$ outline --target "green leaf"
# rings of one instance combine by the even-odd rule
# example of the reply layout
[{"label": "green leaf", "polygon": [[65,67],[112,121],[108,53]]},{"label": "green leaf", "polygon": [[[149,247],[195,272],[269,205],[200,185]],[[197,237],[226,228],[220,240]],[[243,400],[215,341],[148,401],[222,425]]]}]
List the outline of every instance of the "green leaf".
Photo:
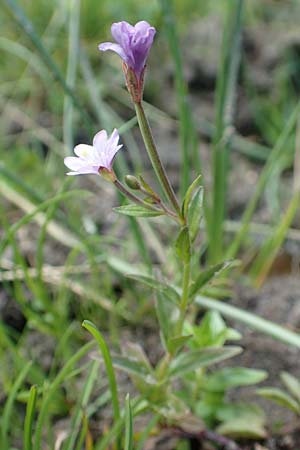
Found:
[{"label": "green leaf", "polygon": [[300,335],[286,328],[240,308],[230,305],[226,302],[198,295],[195,300],[196,305],[209,310],[213,309],[219,312],[226,317],[239,322],[245,324],[253,329],[261,332],[287,344],[300,348]]},{"label": "green leaf", "polygon": [[216,371],[212,374],[207,376],[205,384],[205,390],[220,392],[226,391],[227,389],[238,386],[245,386],[255,384],[260,382],[266,379],[268,375],[266,371],[260,370],[251,369],[240,367],[234,367],[232,368],[224,368],[220,370]]},{"label": "green leaf", "polygon": [[180,296],[174,287],[173,287],[165,282],[157,280],[156,278],[147,275],[143,275],[131,273],[127,276],[130,278],[138,281],[156,290],[158,290],[164,293],[168,298],[171,301],[177,305],[180,303]]},{"label": "green leaf", "polygon": [[292,396],[300,403],[300,383],[297,378],[287,372],[281,372],[280,377],[282,381]]},{"label": "green leaf", "polygon": [[166,351],[169,349],[167,344],[172,335],[174,329],[179,316],[179,311],[169,300],[161,291],[157,291],[155,306],[156,314],[158,319],[160,331],[161,339],[163,345]]},{"label": "green leaf", "polygon": [[29,397],[27,404],[25,420],[24,425],[24,439],[23,443],[24,447],[24,450],[32,450],[32,446],[33,424],[33,420],[35,412],[36,407],[37,391],[37,386],[33,385],[30,390]]},{"label": "green leaf", "polygon": [[242,438],[255,439],[262,439],[266,438],[267,434],[264,426],[264,422],[260,419],[256,419],[252,416],[250,421],[249,417],[242,418],[236,418],[233,420],[228,421],[219,426],[216,431],[221,434],[226,436]]},{"label": "green leaf", "polygon": [[9,434],[9,430],[11,423],[14,419],[13,418],[13,407],[17,397],[17,394],[25,379],[32,365],[30,360],[22,369],[19,374],[17,378],[12,385],[7,399],[4,406],[2,414],[1,427],[1,441],[2,445],[1,447],[7,449],[11,447],[9,442],[10,438]]},{"label": "green leaf", "polygon": [[133,423],[132,412],[129,393],[126,395],[125,404],[125,441],[124,450],[133,450]]},{"label": "green leaf", "polygon": [[140,176],[139,174],[138,178],[143,188],[148,192],[150,196],[158,199],[159,198],[157,194],[155,192],[150,186],[144,179],[141,174]]},{"label": "green leaf", "polygon": [[102,335],[95,325],[91,322],[87,320],[83,320],[82,326],[90,332],[97,342],[103,358],[109,383],[111,393],[112,401],[114,416],[114,420],[117,421],[120,416],[119,402],[118,397],[118,392],[115,374],[110,353],[110,351],[106,342]]},{"label": "green leaf", "polygon": [[188,209],[192,195],[195,189],[200,187],[201,175],[199,175],[191,184],[187,190],[186,194],[185,195],[182,207],[182,213],[184,218],[187,218]]},{"label": "green leaf", "polygon": [[192,338],[192,335],[184,335],[180,336],[176,336],[169,339],[167,343],[167,347],[170,353],[172,354],[176,354],[185,344],[187,342]]},{"label": "green leaf", "polygon": [[181,354],[174,359],[171,363],[169,369],[169,375],[174,378],[179,377],[187,373],[197,369],[211,365],[229,358],[238,354],[243,350],[239,347],[227,346],[228,347],[219,348],[213,347],[202,349],[194,350]]},{"label": "green leaf", "polygon": [[216,414],[216,419],[222,422],[226,422],[237,419],[242,417],[244,418],[247,416],[251,421],[254,417],[255,420],[260,419],[263,423],[265,420],[265,414],[263,409],[259,405],[255,403],[243,402],[239,402],[235,403],[224,403],[218,407]]},{"label": "green leaf", "polygon": [[128,342],[124,345],[122,345],[122,351],[124,355],[134,361],[138,362],[141,368],[144,368],[147,373],[153,373],[153,370],[148,358],[140,344],[136,343]]},{"label": "green leaf", "polygon": [[156,384],[156,381],[149,371],[146,370],[144,366],[141,365],[139,361],[134,360],[125,356],[119,355],[117,355],[112,357],[112,361],[114,366],[119,369],[133,376],[136,376],[145,381],[149,384]]},{"label": "green leaf", "polygon": [[208,311],[204,316],[199,326],[192,326],[185,322],[184,328],[185,334],[192,334],[193,336],[188,345],[192,348],[206,347],[217,346],[222,346],[228,339],[233,340],[237,340],[241,337],[239,333],[231,328],[227,328],[227,327],[219,312],[215,311]]},{"label": "green leaf", "polygon": [[190,240],[188,227],[184,226],[181,230],[177,238],[175,245],[178,257],[185,263],[188,263],[190,259],[191,248],[190,244]]},{"label": "green leaf", "polygon": [[198,234],[200,228],[200,224],[202,216],[203,204],[203,187],[199,187],[194,194],[190,202],[188,209],[187,223],[188,223],[189,230],[191,242],[195,240]]},{"label": "green leaf", "polygon": [[116,212],[124,215],[136,217],[155,217],[164,214],[162,211],[154,210],[153,209],[140,206],[139,205],[129,204],[130,205],[125,205],[113,208]]},{"label": "green leaf", "polygon": [[224,270],[229,268],[237,264],[237,260],[232,260],[228,261],[222,262],[211,267],[201,272],[191,286],[189,295],[191,296],[195,295],[198,291],[215,277],[224,271]]},{"label": "green leaf", "polygon": [[289,394],[282,390],[278,388],[263,388],[256,391],[258,395],[259,395],[289,409],[295,413],[298,414],[300,413],[300,406]]}]

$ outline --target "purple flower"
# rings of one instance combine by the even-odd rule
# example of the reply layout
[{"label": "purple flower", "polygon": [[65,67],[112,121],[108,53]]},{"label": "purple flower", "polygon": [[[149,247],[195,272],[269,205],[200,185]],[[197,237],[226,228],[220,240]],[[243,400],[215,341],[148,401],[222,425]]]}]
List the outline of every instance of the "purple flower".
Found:
[{"label": "purple flower", "polygon": [[140,21],[134,26],[133,26],[123,20],[122,22],[114,23],[111,28],[112,35],[116,42],[116,43],[109,42],[100,44],[98,48],[101,51],[105,51],[110,50],[116,52],[122,59],[130,69],[132,69],[138,79],[140,79],[145,66],[148,55],[156,32],[155,28],[151,26],[145,21]]},{"label": "purple flower", "polygon": [[[118,144],[119,140],[119,136],[118,132],[115,128],[109,139],[105,130],[100,131],[94,136],[93,145],[79,144],[74,148],[74,152],[78,157],[66,157],[64,160],[64,164],[72,171],[67,173],[67,175],[94,174],[102,173],[104,175],[113,174],[112,167],[114,157],[118,151],[123,146]],[[108,176],[111,180],[113,178]]]}]

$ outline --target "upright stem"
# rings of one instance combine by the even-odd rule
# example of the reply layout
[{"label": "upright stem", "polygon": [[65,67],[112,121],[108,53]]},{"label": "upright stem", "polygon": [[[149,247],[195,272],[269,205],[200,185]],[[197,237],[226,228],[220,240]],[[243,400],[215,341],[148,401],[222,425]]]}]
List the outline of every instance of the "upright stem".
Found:
[{"label": "upright stem", "polygon": [[144,111],[143,107],[141,103],[135,103],[135,108],[138,121],[143,140],[152,165],[158,179],[167,197],[174,208],[179,217],[182,217],[180,207],[174,191],[168,178],[165,170],[160,159],[153,137],[149,124]]}]

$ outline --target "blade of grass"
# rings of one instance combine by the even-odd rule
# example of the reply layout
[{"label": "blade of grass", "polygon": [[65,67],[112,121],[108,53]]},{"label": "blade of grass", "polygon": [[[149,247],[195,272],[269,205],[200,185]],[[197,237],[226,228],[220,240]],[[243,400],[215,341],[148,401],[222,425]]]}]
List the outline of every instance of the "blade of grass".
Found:
[{"label": "blade of grass", "polygon": [[[71,191],[62,193],[55,196],[45,201],[37,207],[36,207],[30,212],[26,214],[17,222],[12,226],[7,234],[2,241],[0,247],[0,255],[4,251],[9,242],[14,236],[17,231],[23,226],[29,223],[32,219],[36,218],[40,223],[44,223],[44,215],[39,215],[39,213],[51,206],[54,202],[65,200],[70,197],[74,195],[87,195],[88,193],[82,190],[73,190]],[[63,243],[64,239],[69,240],[67,234],[63,240],[60,236],[60,239],[58,235],[63,229],[55,227],[55,236]],[[0,192],[8,192],[7,187],[0,184]],[[74,243],[81,245],[80,241],[76,238]],[[54,232],[53,225],[52,227]],[[22,197],[22,201],[24,200]]]},{"label": "blade of grass", "polygon": [[[69,6],[69,37],[68,60],[66,80],[66,84],[73,90],[75,86],[77,65],[79,53],[80,18],[80,0],[73,0]],[[63,132],[64,142],[70,153],[70,152],[74,145],[73,126],[73,107],[74,101],[72,97],[68,95],[65,95],[64,100],[63,123]]]},{"label": "blade of grass", "polygon": [[166,33],[171,54],[174,63],[175,73],[175,84],[179,117],[179,122],[181,146],[181,177],[180,188],[182,197],[183,197],[190,183],[191,164],[199,175],[201,170],[200,157],[197,142],[198,141],[187,96],[188,96],[187,87],[184,77],[181,57],[180,52],[180,45],[177,32],[177,27],[173,7],[173,2],[170,0],[160,0],[161,9],[164,23],[164,29]]},{"label": "blade of grass", "polygon": [[283,155],[284,148],[289,137],[294,128],[299,116],[300,110],[300,100],[288,119],[285,127],[279,137],[276,144],[271,152],[256,184],[256,189],[247,206],[243,214],[241,221],[240,228],[233,241],[227,250],[226,254],[226,258],[234,258],[236,255],[243,241],[247,235],[250,225],[252,217],[268,180],[274,169]]},{"label": "blade of grass", "polygon": [[33,450],[40,450],[42,447],[42,437],[44,429],[44,424],[48,414],[49,414],[49,406],[54,397],[56,392],[60,385],[65,379],[69,374],[76,363],[93,348],[94,342],[89,342],[78,350],[67,362],[52,382],[48,388],[43,398],[42,403],[40,408],[40,412],[36,424],[36,428],[35,432]]},{"label": "blade of grass", "polygon": [[72,450],[75,446],[77,437],[80,430],[80,426],[83,418],[87,418],[85,414],[95,382],[97,380],[97,376],[99,368],[99,361],[94,361],[91,366],[88,375],[87,379],[85,381],[84,388],[75,411],[74,412],[72,417],[71,428],[70,426],[71,431],[70,435],[63,445],[62,450]]},{"label": "blade of grass", "polygon": [[36,408],[37,392],[37,386],[33,385],[30,390],[29,398],[27,403],[26,414],[24,424],[24,439],[23,443],[24,447],[24,450],[32,450],[32,442],[33,428],[33,424],[34,416]]},{"label": "blade of grass", "polygon": [[80,113],[87,129],[87,130],[91,131],[91,120],[89,116],[85,111],[76,96],[74,92],[71,88],[66,82],[60,70],[57,66],[50,54],[42,42],[35,30],[32,23],[16,0],[4,0],[5,4],[9,9],[13,16],[15,20],[19,25],[22,29],[24,33],[28,36],[36,49],[41,58],[49,69],[53,76],[59,83],[64,91],[72,100],[75,106]]},{"label": "blade of grass", "polygon": [[150,420],[146,426],[141,433],[139,439],[136,450],[143,450],[145,446],[145,444],[151,432],[154,428],[158,422],[160,417],[158,416],[160,415],[154,415]]},{"label": "blade of grass", "polygon": [[240,58],[240,48],[243,5],[243,0],[235,0],[228,3],[227,20],[224,31],[221,58],[221,63],[217,82],[216,103],[216,118],[215,133],[213,141],[213,184],[212,205],[208,217],[209,258],[211,264],[215,264],[220,261],[223,255],[223,230],[226,207],[226,199],[228,163],[228,153],[229,149],[228,140],[230,140],[231,134],[237,80]]},{"label": "blade of grass", "polygon": [[125,404],[125,439],[124,450],[133,450],[133,423],[132,412],[129,393],[126,395]]},{"label": "blade of grass", "polygon": [[93,336],[98,344],[100,350],[104,361],[109,382],[111,394],[113,408],[114,418],[116,424],[120,417],[120,410],[118,396],[118,392],[115,374],[110,353],[110,352],[105,340],[102,335],[93,323],[87,320],[83,321],[82,326],[88,330]]},{"label": "blade of grass", "polygon": [[23,368],[17,378],[13,384],[3,410],[1,428],[1,448],[6,449],[10,448],[9,431],[12,419],[13,411],[13,407],[17,394],[29,371],[32,364],[31,360]]},{"label": "blade of grass", "polygon": [[300,348],[300,335],[261,317],[225,303],[225,302],[202,296],[196,296],[195,301],[196,304],[201,307],[208,310],[215,310],[219,312],[224,316],[244,324],[255,330],[259,331],[272,337],[275,339],[290,345]]},{"label": "blade of grass", "polygon": [[258,288],[263,283],[281,246],[285,238],[294,217],[299,207],[300,193],[296,192],[293,196],[284,215],[270,237],[263,244],[248,274],[255,279],[255,284]]},{"label": "blade of grass", "polygon": [[[125,418],[124,413],[113,425],[104,437],[103,437],[94,445],[94,450],[108,450],[110,442],[115,442],[122,430],[124,425]],[[131,403],[133,417],[138,415],[147,409],[147,403],[143,402],[140,397],[133,399]]]}]

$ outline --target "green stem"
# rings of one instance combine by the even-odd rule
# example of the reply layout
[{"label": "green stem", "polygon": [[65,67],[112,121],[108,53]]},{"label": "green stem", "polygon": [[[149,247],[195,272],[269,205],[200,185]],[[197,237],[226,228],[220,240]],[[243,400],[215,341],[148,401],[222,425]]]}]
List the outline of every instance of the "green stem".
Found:
[{"label": "green stem", "polygon": [[190,270],[190,262],[188,262],[184,264],[183,274],[182,287],[182,292],[180,306],[180,314],[177,326],[177,333],[179,337],[181,335],[185,317],[187,310],[189,295]]},{"label": "green stem", "polygon": [[148,203],[134,194],[129,191],[117,178],[114,182],[114,184],[119,191],[130,200],[133,202],[146,208],[153,211],[161,211],[161,210],[167,215],[178,221],[178,216],[168,209],[160,202],[159,204],[160,208],[156,208],[156,207]]},{"label": "green stem", "polygon": [[150,159],[152,165],[158,179],[167,197],[174,208],[179,217],[182,218],[180,207],[174,191],[168,178],[165,170],[160,159],[153,137],[149,124],[144,111],[143,107],[141,103],[135,103],[135,108],[138,121],[140,129],[146,149]]}]

